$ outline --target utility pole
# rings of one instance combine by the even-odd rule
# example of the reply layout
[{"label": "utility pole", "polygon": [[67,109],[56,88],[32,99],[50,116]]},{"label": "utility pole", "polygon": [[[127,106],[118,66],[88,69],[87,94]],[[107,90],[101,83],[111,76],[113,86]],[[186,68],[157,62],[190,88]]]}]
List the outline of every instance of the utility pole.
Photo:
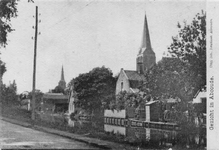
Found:
[{"label": "utility pole", "polygon": [[37,47],[37,43],[38,27],[38,6],[36,6],[36,13],[35,18],[36,16],[35,29],[35,33],[34,48],[34,55],[33,70],[33,81],[32,96],[32,111],[31,118],[34,123],[35,119],[35,91],[36,75],[36,63]]}]

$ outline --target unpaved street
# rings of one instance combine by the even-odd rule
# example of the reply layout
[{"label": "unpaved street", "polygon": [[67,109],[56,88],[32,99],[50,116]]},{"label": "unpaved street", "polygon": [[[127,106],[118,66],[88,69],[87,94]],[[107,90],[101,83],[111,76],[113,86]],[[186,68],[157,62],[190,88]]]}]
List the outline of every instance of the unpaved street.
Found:
[{"label": "unpaved street", "polygon": [[88,145],[84,143],[78,142],[70,139],[55,135],[31,129],[32,128],[27,128],[17,125],[6,122],[2,120],[0,120],[0,148],[26,148],[30,149],[37,148],[43,149],[50,148],[72,149],[98,149],[96,148]]}]

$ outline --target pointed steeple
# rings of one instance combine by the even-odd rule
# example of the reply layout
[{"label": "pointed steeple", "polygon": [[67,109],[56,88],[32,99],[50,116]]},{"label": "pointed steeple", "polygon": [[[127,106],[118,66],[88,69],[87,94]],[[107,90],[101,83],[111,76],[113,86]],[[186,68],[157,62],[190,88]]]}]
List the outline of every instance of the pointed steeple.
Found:
[{"label": "pointed steeple", "polygon": [[64,70],[62,65],[61,76],[61,80],[60,80],[58,85],[64,89],[66,88],[66,83],[64,77]]},{"label": "pointed steeple", "polygon": [[142,41],[140,49],[145,48],[148,50],[149,49],[151,49],[152,50],[150,38],[148,26],[146,14],[145,15],[144,26],[143,30],[143,34]]},{"label": "pointed steeple", "polygon": [[62,65],[61,78],[62,81],[64,81],[64,72],[63,65]]},{"label": "pointed steeple", "polygon": [[145,15],[144,26],[143,30],[143,34],[141,46],[138,54],[136,60],[136,70],[139,74],[143,74],[144,73],[156,63],[156,57],[151,45],[149,30],[147,21],[146,14]]}]

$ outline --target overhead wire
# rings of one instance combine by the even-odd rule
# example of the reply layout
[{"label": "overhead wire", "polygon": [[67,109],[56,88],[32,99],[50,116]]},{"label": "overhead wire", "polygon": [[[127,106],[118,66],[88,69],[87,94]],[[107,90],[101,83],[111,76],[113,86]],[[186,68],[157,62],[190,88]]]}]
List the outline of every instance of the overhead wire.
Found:
[{"label": "overhead wire", "polygon": [[79,10],[75,12],[70,14],[71,15],[66,16],[55,23],[49,27],[47,28],[50,29],[52,28],[66,19],[72,16],[72,15],[77,13],[81,11],[92,3],[96,1],[92,1],[90,2],[85,5]]}]

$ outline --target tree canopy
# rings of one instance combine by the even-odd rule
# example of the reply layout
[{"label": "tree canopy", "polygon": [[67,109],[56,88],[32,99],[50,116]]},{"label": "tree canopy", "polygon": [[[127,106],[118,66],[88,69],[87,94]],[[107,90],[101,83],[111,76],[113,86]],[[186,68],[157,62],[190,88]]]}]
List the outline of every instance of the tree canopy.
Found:
[{"label": "tree canopy", "polygon": [[145,85],[143,89],[146,93],[151,94],[153,97],[158,98],[179,97],[182,101],[187,102],[192,99],[195,93],[204,86],[206,85],[206,19],[206,15],[202,10],[202,13],[196,15],[191,24],[189,26],[185,21],[182,27],[178,22],[179,34],[171,39],[174,39],[169,48],[169,52],[173,57],[165,57],[160,61],[146,73],[146,80]]},{"label": "tree canopy", "polygon": [[17,90],[17,86],[15,81],[14,79],[13,83],[10,83],[7,87],[4,83],[1,88],[2,95],[1,99],[3,103],[9,105],[13,105],[18,104],[18,99]]},{"label": "tree canopy", "polygon": [[75,104],[80,107],[89,111],[92,111],[96,109],[100,109],[104,107],[107,107],[112,99],[115,95],[115,91],[116,81],[111,70],[102,66],[104,67],[99,67],[95,68],[89,72],[87,73],[81,74],[70,82],[73,86],[74,84],[74,89],[76,93],[77,100]]},{"label": "tree canopy", "polygon": [[56,86],[52,91],[52,93],[61,93],[65,94],[65,92],[63,88],[59,86]]},{"label": "tree canopy", "polygon": [[129,93],[126,91],[122,91],[116,95],[116,98],[111,100],[109,107],[112,110],[121,110],[129,107],[138,108],[141,106],[144,106],[145,102],[150,100],[150,98],[146,95],[138,93]]},{"label": "tree canopy", "polygon": [[6,68],[5,63],[0,60],[0,79],[6,71]]},{"label": "tree canopy", "polygon": [[178,23],[179,33],[177,36],[173,37],[172,38],[173,41],[169,48],[169,52],[174,56],[179,58],[181,60],[187,64],[184,68],[186,76],[185,79],[190,83],[189,86],[195,90],[193,91],[196,91],[206,85],[206,14],[203,10],[202,12],[197,14],[193,19],[192,23],[188,25],[185,21],[183,26]]},{"label": "tree canopy", "polygon": [[7,44],[7,38],[8,32],[9,34],[12,30],[13,31],[12,27],[10,23],[12,17],[16,17],[17,15],[17,0],[0,0],[0,46],[1,46],[5,47]]}]

